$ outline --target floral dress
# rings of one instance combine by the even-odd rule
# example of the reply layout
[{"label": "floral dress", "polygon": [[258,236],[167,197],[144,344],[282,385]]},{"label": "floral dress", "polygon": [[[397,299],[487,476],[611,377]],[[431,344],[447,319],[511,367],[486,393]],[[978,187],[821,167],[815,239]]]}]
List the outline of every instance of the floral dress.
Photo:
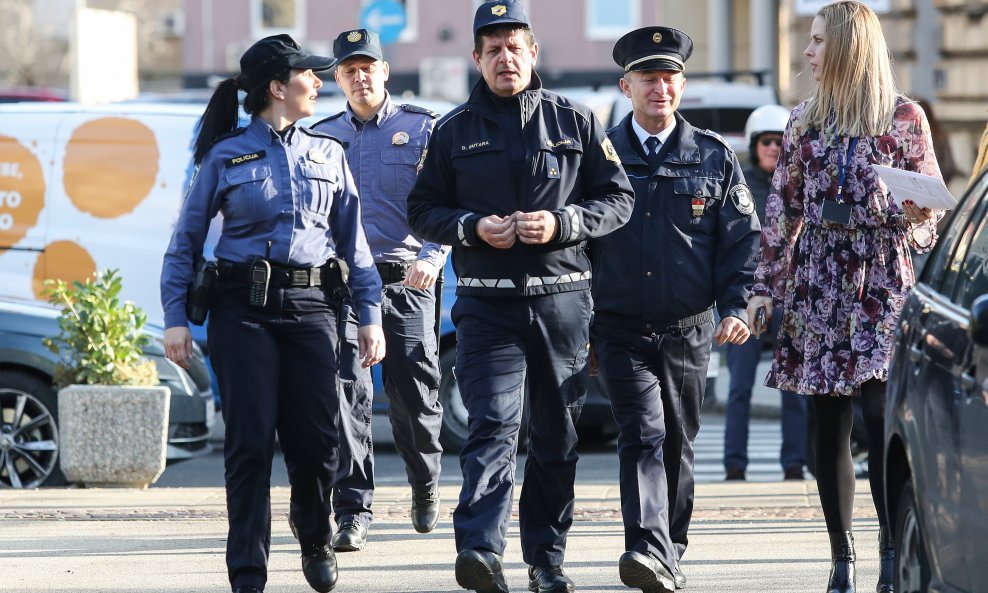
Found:
[{"label": "floral dress", "polygon": [[[861,384],[870,379],[886,380],[895,327],[906,297],[915,280],[910,251],[927,252],[936,241],[936,222],[944,213],[938,211],[930,221],[916,225],[909,224],[870,165],[880,164],[940,177],[927,121],[920,106],[901,97],[897,103],[892,129],[883,136],[858,138],[851,155],[846,154],[851,143],[846,135],[825,141],[818,130],[807,129],[798,123],[806,103],[796,107],[785,130],[782,149],[769,194],[761,240],[761,260],[756,272],[753,294],[767,296],[784,312],[772,365],[765,385],[804,394],[859,395]],[[852,207],[849,226],[823,220],[822,213],[823,199],[834,200],[837,194],[840,163],[846,162],[843,197]]]}]

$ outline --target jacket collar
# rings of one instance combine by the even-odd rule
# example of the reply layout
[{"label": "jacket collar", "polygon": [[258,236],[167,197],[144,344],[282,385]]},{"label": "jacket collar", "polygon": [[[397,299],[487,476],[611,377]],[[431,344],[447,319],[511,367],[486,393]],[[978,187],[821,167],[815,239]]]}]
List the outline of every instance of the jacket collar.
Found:
[{"label": "jacket collar", "polygon": [[[677,137],[677,143],[666,157],[661,166],[672,165],[693,165],[701,163],[699,149],[694,137],[694,128],[676,111],[674,115],[676,119],[676,126],[673,132]],[[622,162],[626,164],[635,164],[646,165],[641,152],[640,144],[635,133],[632,129],[631,119],[633,118],[633,113],[629,113],[620,123],[611,130],[611,140]]]},{"label": "jacket collar", "polygon": [[[531,118],[541,98],[542,80],[534,69],[529,87],[517,95],[521,108],[522,117],[526,122]],[[489,116],[492,112],[490,105],[489,89],[482,76],[474,86],[467,101],[468,108]]]},{"label": "jacket collar", "polygon": [[291,124],[283,139],[262,117],[252,114],[250,124],[246,127],[249,134],[266,146],[276,143],[283,143],[290,146],[294,143],[296,134],[296,124]]}]

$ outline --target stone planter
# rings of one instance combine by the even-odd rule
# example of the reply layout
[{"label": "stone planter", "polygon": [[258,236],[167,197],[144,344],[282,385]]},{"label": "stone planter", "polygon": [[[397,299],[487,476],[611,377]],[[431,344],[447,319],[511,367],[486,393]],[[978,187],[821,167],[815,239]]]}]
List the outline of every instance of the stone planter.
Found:
[{"label": "stone planter", "polygon": [[58,410],[60,425],[60,461],[62,470],[67,480],[89,486],[107,486],[144,488],[158,479],[165,469],[170,392],[168,388],[160,386],[129,386],[69,385],[58,392]]}]

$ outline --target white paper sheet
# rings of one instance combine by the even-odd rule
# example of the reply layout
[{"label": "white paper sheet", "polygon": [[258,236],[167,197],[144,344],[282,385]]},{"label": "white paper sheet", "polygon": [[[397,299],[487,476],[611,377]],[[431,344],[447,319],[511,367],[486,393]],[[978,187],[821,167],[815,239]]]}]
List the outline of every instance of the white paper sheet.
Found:
[{"label": "white paper sheet", "polygon": [[957,206],[957,202],[941,179],[905,170],[879,165],[871,165],[888,188],[892,199],[897,205],[902,206],[903,201],[910,200],[918,206],[938,210],[949,210]]}]

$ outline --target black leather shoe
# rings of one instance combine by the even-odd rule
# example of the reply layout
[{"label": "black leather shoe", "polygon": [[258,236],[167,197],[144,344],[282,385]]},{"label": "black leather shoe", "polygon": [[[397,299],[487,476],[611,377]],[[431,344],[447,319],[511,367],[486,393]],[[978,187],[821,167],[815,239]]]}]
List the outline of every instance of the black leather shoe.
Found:
[{"label": "black leather shoe", "polygon": [[880,572],[876,592],[879,593],[894,593],[893,578],[896,552],[888,527],[880,527],[879,534]]},{"label": "black leather shoe", "polygon": [[618,565],[620,578],[623,584],[629,587],[641,589],[645,593],[674,593],[675,585],[672,573],[662,562],[653,556],[633,551],[627,551],[620,557]]},{"label": "black leather shoe", "polygon": [[746,480],[745,471],[739,468],[734,467],[730,467],[726,469],[725,481],[742,481]]},{"label": "black leather shoe", "polygon": [[528,570],[529,580],[529,590],[535,593],[571,593],[575,590],[575,586],[572,580],[564,574],[561,566],[550,566],[546,567],[530,566]]},{"label": "black leather shoe", "polygon": [[338,577],[337,563],[333,549],[327,545],[321,546],[311,546],[303,550],[302,559],[302,566],[303,574],[311,588],[320,593],[327,593],[335,587]]},{"label": "black leather shoe", "polygon": [[828,593],[855,593],[856,587],[855,562],[854,540],[851,532],[832,532],[828,534],[830,538],[832,553],[832,567],[827,587]]},{"label": "black leather shoe", "polygon": [[334,550],[338,552],[360,551],[366,545],[367,531],[367,527],[356,521],[347,521],[340,525],[338,530],[332,537],[331,544]]},{"label": "black leather shoe", "polygon": [[675,585],[675,587],[677,590],[686,588],[686,578],[680,567],[678,560],[675,563],[672,571]]},{"label": "black leather shoe", "polygon": [[468,549],[460,552],[457,556],[455,564],[455,574],[457,583],[463,588],[481,593],[509,593],[503,572],[501,557],[493,552],[482,550]]},{"label": "black leather shoe", "polygon": [[263,593],[263,589],[253,586],[242,586],[234,589],[234,593]]},{"label": "black leather shoe", "polygon": [[414,529],[419,533],[428,533],[432,531],[438,522],[440,507],[440,500],[438,487],[434,486],[430,488],[418,489],[413,489],[412,494],[411,519]]},{"label": "black leather shoe", "polygon": [[800,481],[805,480],[805,476],[802,467],[791,467],[784,470],[784,480],[796,480]]}]

